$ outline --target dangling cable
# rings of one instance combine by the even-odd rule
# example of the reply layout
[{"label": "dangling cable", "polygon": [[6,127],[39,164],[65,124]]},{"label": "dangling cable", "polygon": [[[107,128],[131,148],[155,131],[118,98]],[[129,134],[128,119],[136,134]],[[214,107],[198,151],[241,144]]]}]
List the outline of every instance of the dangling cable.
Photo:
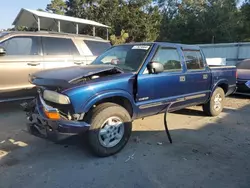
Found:
[{"label": "dangling cable", "polygon": [[172,144],[172,139],[168,128],[167,121],[167,114],[170,108],[174,102],[173,102],[169,104],[164,114],[164,124],[166,133],[168,137],[170,143]]}]

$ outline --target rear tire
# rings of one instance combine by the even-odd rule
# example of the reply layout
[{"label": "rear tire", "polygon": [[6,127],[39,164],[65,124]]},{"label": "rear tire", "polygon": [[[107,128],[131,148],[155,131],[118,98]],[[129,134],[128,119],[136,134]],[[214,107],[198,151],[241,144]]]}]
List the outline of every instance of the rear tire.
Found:
[{"label": "rear tire", "polygon": [[125,108],[116,104],[112,103],[104,103],[99,105],[90,112],[87,116],[87,121],[91,126],[88,132],[88,142],[92,151],[96,155],[100,157],[106,157],[114,154],[119,152],[127,143],[130,137],[132,130],[132,125],[131,118],[129,114]]},{"label": "rear tire", "polygon": [[225,94],[224,90],[221,88],[219,87],[215,89],[210,99],[207,103],[203,105],[203,110],[207,115],[212,116],[218,116],[222,111],[224,106]]}]

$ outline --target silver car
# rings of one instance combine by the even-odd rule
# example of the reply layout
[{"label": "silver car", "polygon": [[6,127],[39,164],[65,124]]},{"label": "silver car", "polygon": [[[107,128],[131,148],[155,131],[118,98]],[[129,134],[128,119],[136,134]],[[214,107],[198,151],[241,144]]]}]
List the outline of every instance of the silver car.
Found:
[{"label": "silver car", "polygon": [[12,32],[4,32],[0,33],[0,102],[24,99],[27,99],[34,96],[34,86],[29,83],[28,78],[29,74],[42,70],[62,67],[79,66],[91,63],[98,55],[102,53],[111,46],[110,42],[97,37],[71,34],[46,32],[18,32],[14,31]]}]

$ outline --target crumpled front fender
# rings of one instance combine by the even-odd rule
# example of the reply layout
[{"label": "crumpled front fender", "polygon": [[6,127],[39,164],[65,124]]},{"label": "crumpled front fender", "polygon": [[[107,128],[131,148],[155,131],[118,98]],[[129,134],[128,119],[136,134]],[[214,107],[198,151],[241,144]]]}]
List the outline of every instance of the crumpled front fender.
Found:
[{"label": "crumpled front fender", "polygon": [[[108,90],[110,91],[105,91],[101,93],[98,93],[88,100],[83,106],[83,112],[88,112],[94,104],[98,103],[100,101],[113,97],[121,97],[127,99],[130,103],[133,109],[136,109],[136,104],[135,106],[134,100],[132,96],[132,95],[125,91],[121,90],[111,90],[113,91]],[[134,112],[135,114],[135,110],[133,110]]]}]

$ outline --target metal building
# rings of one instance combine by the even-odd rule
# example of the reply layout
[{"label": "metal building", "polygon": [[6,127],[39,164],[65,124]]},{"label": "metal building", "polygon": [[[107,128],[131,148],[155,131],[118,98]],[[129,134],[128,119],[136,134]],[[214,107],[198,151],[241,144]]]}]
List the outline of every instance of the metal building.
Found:
[{"label": "metal building", "polygon": [[96,27],[103,28],[105,28],[107,32],[107,41],[109,35],[108,30],[110,27],[106,25],[90,20],[73,17],[62,15],[55,14],[47,12],[33,10],[22,8],[17,16],[14,21],[12,25],[15,25],[15,27],[22,26],[24,26],[32,28],[37,28],[38,31],[43,30],[47,30],[61,32],[70,33],[74,33],[78,34],[79,32],[80,31],[85,29],[86,25],[88,25],[92,26],[93,35],[94,37],[96,33],[95,31]]},{"label": "metal building", "polygon": [[208,58],[226,58],[226,64],[229,65],[236,65],[236,63],[245,59],[250,59],[250,42],[247,42],[243,43],[229,43],[211,44],[205,44],[199,45],[203,51],[207,59]]}]

